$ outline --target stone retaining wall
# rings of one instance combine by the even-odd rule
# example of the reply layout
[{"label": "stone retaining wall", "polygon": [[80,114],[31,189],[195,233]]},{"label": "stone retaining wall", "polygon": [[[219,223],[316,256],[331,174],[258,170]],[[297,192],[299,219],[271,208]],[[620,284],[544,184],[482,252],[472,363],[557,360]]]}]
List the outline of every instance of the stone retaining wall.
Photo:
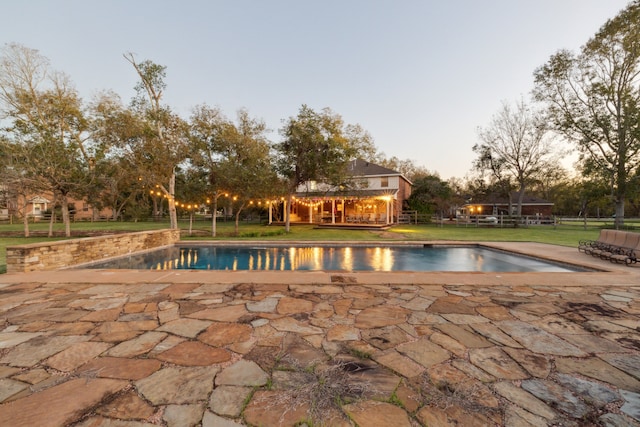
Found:
[{"label": "stone retaining wall", "polygon": [[6,247],[7,265],[7,273],[27,272],[32,271],[53,270],[96,261],[173,244],[180,239],[180,230],[158,230],[84,238],[30,244]]}]

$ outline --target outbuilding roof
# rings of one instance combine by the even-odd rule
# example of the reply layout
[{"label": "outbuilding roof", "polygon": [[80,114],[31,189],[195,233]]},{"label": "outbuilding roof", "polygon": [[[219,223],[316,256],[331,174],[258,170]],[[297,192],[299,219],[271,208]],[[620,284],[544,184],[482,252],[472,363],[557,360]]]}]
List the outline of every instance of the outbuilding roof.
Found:
[{"label": "outbuilding roof", "polygon": [[[509,201],[506,197],[502,197],[494,195],[488,195],[485,199],[479,200],[471,200],[463,206],[474,205],[508,205]],[[532,196],[525,195],[522,202],[523,205],[554,205],[554,203],[544,199]],[[517,204],[518,197],[516,193],[512,195],[511,204]]]}]

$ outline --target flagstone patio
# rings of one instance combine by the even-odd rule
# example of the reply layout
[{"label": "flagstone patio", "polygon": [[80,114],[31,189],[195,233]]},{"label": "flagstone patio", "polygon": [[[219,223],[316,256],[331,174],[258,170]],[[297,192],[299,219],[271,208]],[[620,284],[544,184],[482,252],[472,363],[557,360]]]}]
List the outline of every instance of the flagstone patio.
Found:
[{"label": "flagstone patio", "polygon": [[535,244],[500,243],[494,246],[585,265],[602,271],[579,273],[442,273],[248,272],[72,270],[0,275],[0,425],[25,426],[288,426],[301,425],[354,426],[547,426],[640,426],[640,267],[619,266],[578,253],[577,249]]}]

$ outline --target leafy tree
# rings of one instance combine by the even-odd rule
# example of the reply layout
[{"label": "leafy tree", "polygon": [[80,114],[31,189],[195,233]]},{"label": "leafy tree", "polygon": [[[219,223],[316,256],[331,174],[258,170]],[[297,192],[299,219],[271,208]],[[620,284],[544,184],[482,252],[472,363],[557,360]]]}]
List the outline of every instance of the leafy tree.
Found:
[{"label": "leafy tree", "polygon": [[390,158],[385,158],[384,155],[379,155],[374,161],[376,164],[401,173],[404,177],[413,182],[422,177],[431,175],[431,173],[424,167],[416,165],[412,159],[406,159],[402,160],[394,156]]},{"label": "leafy tree", "polygon": [[578,214],[584,217],[585,221],[589,215],[599,217],[604,215],[608,216],[612,214],[610,201],[611,201],[610,191],[606,182],[601,179],[581,179],[577,187],[580,211]]},{"label": "leafy tree", "polygon": [[178,229],[175,192],[176,172],[178,167],[188,156],[188,129],[186,123],[176,115],[166,106],[162,105],[162,98],[165,87],[166,67],[156,64],[149,60],[138,63],[133,54],[125,54],[125,58],[134,68],[140,79],[135,88],[138,95],[132,100],[131,108],[140,116],[145,126],[142,137],[133,139],[124,147],[133,164],[138,166],[141,180],[149,187],[156,187],[167,197],[171,229]]},{"label": "leafy tree", "polygon": [[193,221],[194,215],[199,209],[206,197],[205,193],[207,186],[208,177],[206,173],[199,169],[189,167],[180,170],[176,177],[177,186],[177,199],[179,203],[175,206],[189,215],[189,235],[192,234]]},{"label": "leafy tree", "polygon": [[569,175],[566,169],[558,167],[549,169],[530,185],[530,193],[543,199],[553,201],[559,196],[558,188],[559,188],[569,181]]},{"label": "leafy tree", "polygon": [[9,120],[9,126],[4,131],[7,139],[12,146],[14,177],[19,178],[25,192],[49,191],[61,204],[66,236],[70,236],[69,196],[81,197],[87,193],[88,184],[91,180],[90,165],[94,156],[94,150],[88,137],[88,124],[81,100],[67,76],[49,70],[48,60],[37,51],[17,44],[8,44],[3,50],[0,62],[0,100],[3,115]]},{"label": "leafy tree", "polygon": [[466,203],[467,197],[467,192],[465,188],[465,182],[462,178],[452,177],[447,180],[447,184],[451,191],[451,196],[449,202],[449,210],[450,208],[449,218],[452,219],[455,217],[457,209]]},{"label": "leafy tree", "polygon": [[629,203],[629,216],[634,217],[640,217],[640,168],[634,175],[629,178],[629,185],[628,190],[627,199]]},{"label": "leafy tree", "polygon": [[345,124],[343,132],[345,137],[349,142],[353,150],[358,153],[358,157],[365,159],[371,159],[375,158],[377,151],[372,137],[360,124]]},{"label": "leafy tree", "polygon": [[216,180],[222,188],[226,188],[231,196],[235,215],[235,233],[238,234],[240,214],[254,199],[268,198],[278,193],[280,189],[280,184],[270,156],[270,146],[264,135],[266,128],[264,122],[251,118],[246,110],[239,110],[237,124],[226,136],[227,140],[217,170],[219,174]]},{"label": "leafy tree", "polygon": [[431,174],[418,177],[414,180],[411,194],[407,201],[409,208],[423,213],[432,214],[436,213],[441,216],[445,216],[450,206],[450,201],[452,197],[452,191],[447,182],[441,180],[437,174]]},{"label": "leafy tree", "polygon": [[489,147],[476,144],[473,148],[477,155],[474,165],[473,178],[467,182],[468,194],[474,195],[468,200],[479,200],[486,198],[490,195],[498,195],[507,199],[509,203],[509,212],[511,212],[513,183],[510,175],[505,172],[505,166],[503,161],[498,157],[494,157]]},{"label": "leafy tree", "polygon": [[584,175],[603,177],[609,184],[615,197],[616,226],[623,225],[626,200],[632,175],[637,172],[640,162],[640,42],[640,0],[632,2],[614,18],[606,22],[596,34],[582,48],[578,55],[564,49],[553,55],[547,63],[535,71],[535,98],[548,104],[549,119],[555,130],[578,147]]},{"label": "leafy tree", "polygon": [[142,146],[145,135],[145,126],[142,118],[133,111],[124,107],[118,95],[110,92],[99,94],[90,108],[92,116],[91,124],[92,138],[100,145],[94,166],[94,173],[99,190],[94,192],[96,200],[91,203],[95,206],[104,206],[112,209],[112,219],[117,219],[122,215],[125,209],[132,211],[134,206],[139,204],[141,196],[145,189],[141,182],[140,167],[136,162],[135,147]]},{"label": "leafy tree", "polygon": [[477,165],[480,169],[489,170],[498,181],[504,185],[505,191],[510,197],[511,182],[515,182],[518,191],[517,208],[517,215],[521,214],[522,204],[526,189],[536,180],[541,178],[547,171],[559,167],[557,158],[547,137],[547,130],[542,115],[534,111],[522,100],[512,108],[508,103],[503,103],[502,109],[493,117],[488,127],[479,129],[479,136],[482,142],[472,148],[478,155]]},{"label": "leafy tree", "polygon": [[23,232],[25,237],[29,237],[30,234],[27,210],[29,199],[35,191],[40,191],[45,188],[39,177],[30,177],[27,167],[29,159],[23,146],[17,144],[11,143],[9,139],[4,137],[0,139],[0,183],[0,191],[2,191],[2,205],[6,207],[10,216],[17,215],[23,219]]},{"label": "leafy tree", "polygon": [[306,105],[302,105],[296,117],[290,117],[281,130],[284,140],[274,146],[277,152],[276,166],[278,171],[287,181],[287,209],[285,215],[286,232],[290,231],[290,215],[292,196],[300,184],[311,181],[319,181],[335,187],[347,185],[347,168],[348,162],[360,154],[362,149],[369,147],[366,134],[358,127],[345,128],[342,118],[327,108],[318,113]]},{"label": "leafy tree", "polygon": [[224,188],[224,171],[221,170],[224,165],[225,156],[232,145],[237,133],[235,126],[218,108],[212,108],[206,105],[200,105],[195,108],[190,119],[190,158],[192,167],[207,175],[208,179],[203,188],[207,199],[211,202],[212,220],[212,236],[215,237],[217,233],[217,220],[218,202],[219,198],[228,193],[228,189]]}]

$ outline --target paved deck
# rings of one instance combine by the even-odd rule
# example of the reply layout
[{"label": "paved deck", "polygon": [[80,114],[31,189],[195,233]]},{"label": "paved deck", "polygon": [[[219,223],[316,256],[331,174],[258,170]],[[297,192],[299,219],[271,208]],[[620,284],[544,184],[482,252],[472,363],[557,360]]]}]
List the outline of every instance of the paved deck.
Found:
[{"label": "paved deck", "polygon": [[0,275],[0,426],[152,426],[294,426],[306,421],[329,426],[546,426],[640,426],[640,266],[625,267],[580,254],[576,249],[537,244],[501,243],[493,246],[586,266],[600,271],[584,273],[480,273],[202,272],[78,270]]}]

